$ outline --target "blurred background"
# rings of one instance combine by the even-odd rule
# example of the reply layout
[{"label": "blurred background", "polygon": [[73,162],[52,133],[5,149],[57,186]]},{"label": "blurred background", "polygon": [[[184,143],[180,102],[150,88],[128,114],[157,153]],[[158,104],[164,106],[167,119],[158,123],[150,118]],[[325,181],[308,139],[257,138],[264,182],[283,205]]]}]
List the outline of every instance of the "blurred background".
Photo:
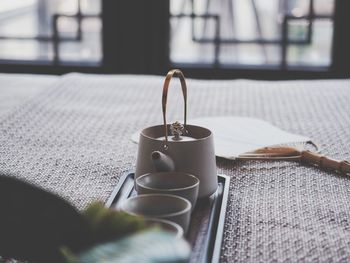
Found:
[{"label": "blurred background", "polygon": [[157,0],[142,1],[130,0],[110,1],[106,0],[0,0],[0,72],[19,72],[60,74],[73,71],[107,73],[162,74],[172,67],[181,67],[193,77],[212,78],[231,78],[244,77],[268,79],[297,78],[349,77],[349,39],[346,27],[349,11],[349,1],[343,0]]}]

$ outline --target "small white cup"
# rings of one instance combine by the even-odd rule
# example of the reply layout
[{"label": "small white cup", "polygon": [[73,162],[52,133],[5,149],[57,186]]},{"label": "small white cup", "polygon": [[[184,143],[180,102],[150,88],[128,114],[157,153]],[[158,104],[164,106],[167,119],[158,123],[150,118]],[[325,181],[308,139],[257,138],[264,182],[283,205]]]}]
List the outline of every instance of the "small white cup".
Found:
[{"label": "small white cup", "polygon": [[140,195],[126,199],[120,206],[121,210],[132,215],[139,216],[143,216],[147,218],[152,218],[163,219],[171,221],[176,223],[182,227],[185,234],[187,231],[189,226],[191,213],[191,203],[187,199],[177,196],[173,195],[159,194],[146,194],[144,195]]},{"label": "small white cup", "polygon": [[136,179],[136,191],[140,194],[169,194],[179,196],[185,198],[190,201],[192,205],[192,209],[194,208],[198,197],[199,185],[200,183],[198,178],[193,175],[187,173],[177,172],[158,172],[156,173],[151,173],[145,174],[141,176]]},{"label": "small white cup", "polygon": [[174,234],[176,238],[182,238],[184,234],[183,228],[179,225],[178,224],[171,221],[167,220],[153,218],[151,219],[146,219],[146,222],[147,226],[158,226],[162,229],[166,231],[170,232]]}]

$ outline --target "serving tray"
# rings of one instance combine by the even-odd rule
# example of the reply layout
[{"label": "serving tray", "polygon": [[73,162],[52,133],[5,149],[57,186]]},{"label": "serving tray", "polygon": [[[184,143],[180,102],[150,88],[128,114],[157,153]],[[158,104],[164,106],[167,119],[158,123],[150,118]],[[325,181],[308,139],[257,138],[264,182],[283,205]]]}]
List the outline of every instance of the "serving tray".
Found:
[{"label": "serving tray", "polygon": [[[198,201],[195,208],[192,213],[190,226],[187,234],[185,237],[192,247],[192,253],[190,262],[213,263],[219,262],[224,229],[224,225],[228,196],[230,179],[228,176],[219,174],[218,177],[218,189],[211,197],[204,199]],[[118,208],[118,205],[126,199],[136,194],[134,187],[134,173],[125,173],[120,179],[117,185],[106,203],[106,206],[112,208]]]}]

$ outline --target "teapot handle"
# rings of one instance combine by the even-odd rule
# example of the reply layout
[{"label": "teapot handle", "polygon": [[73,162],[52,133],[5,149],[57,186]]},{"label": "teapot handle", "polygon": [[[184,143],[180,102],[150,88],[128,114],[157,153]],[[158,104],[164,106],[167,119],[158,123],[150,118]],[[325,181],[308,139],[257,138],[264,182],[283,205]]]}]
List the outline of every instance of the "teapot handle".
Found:
[{"label": "teapot handle", "polygon": [[168,146],[168,127],[166,119],[166,114],[167,98],[170,81],[174,76],[179,78],[181,84],[184,101],[184,126],[186,131],[187,108],[187,88],[185,78],[181,70],[177,69],[172,69],[174,70],[170,70],[167,74],[163,85],[162,104],[163,119],[165,132],[165,142],[164,149],[167,150]]}]

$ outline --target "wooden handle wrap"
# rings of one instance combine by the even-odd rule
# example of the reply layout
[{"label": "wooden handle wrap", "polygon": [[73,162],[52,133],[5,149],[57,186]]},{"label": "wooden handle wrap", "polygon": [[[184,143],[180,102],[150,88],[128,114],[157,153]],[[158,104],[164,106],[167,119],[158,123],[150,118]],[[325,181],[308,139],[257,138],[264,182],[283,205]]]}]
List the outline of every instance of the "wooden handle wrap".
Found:
[{"label": "wooden handle wrap", "polygon": [[334,170],[338,171],[342,173],[350,173],[350,163],[346,161],[341,161],[333,159],[330,158],[320,154],[315,153],[308,151],[302,151],[301,156],[301,160],[307,163],[314,164],[326,169]]}]

